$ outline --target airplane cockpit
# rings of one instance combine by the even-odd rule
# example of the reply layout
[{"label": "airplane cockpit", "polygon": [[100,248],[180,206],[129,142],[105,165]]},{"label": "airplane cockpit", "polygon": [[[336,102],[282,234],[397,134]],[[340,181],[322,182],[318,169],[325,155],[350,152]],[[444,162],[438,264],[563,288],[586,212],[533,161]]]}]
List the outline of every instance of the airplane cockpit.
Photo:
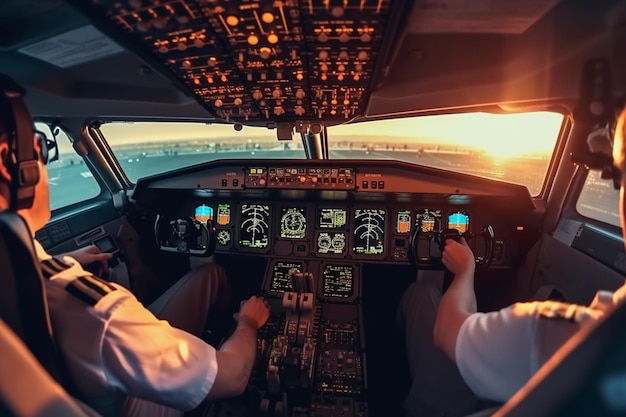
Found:
[{"label": "airplane cockpit", "polygon": [[[598,288],[617,289],[626,272],[615,191],[606,173],[607,163],[587,140],[592,130],[613,124],[623,88],[623,63],[615,45],[625,40],[622,25],[626,18],[624,1],[594,3],[572,0],[478,2],[415,0],[89,0],[12,1],[0,6],[0,68],[23,84],[36,127],[58,142],[58,160],[49,165],[52,219],[34,236],[52,255],[91,245],[113,254],[107,278],[127,286],[146,304],[168,289],[182,273],[209,260],[224,266],[237,299],[263,295],[271,307],[270,319],[258,332],[257,357],[247,388],[241,396],[204,405],[187,416],[372,417],[401,414],[400,405],[409,385],[404,339],[395,322],[402,291],[417,280],[433,281],[444,293],[454,278],[441,261],[446,240],[466,240],[475,256],[477,310],[492,311],[519,301],[542,298],[588,304]],[[158,289],[144,292],[128,263],[131,249],[160,278]],[[233,320],[223,320],[204,336],[217,347],[232,330]]]}]

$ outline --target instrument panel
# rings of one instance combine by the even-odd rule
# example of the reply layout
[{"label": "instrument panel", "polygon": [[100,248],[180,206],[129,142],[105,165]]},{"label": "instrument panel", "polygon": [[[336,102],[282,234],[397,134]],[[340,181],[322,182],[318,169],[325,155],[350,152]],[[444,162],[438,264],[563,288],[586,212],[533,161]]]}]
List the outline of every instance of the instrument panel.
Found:
[{"label": "instrument panel", "polygon": [[[159,218],[168,219],[185,218],[202,225],[210,221],[215,230],[215,252],[267,257],[273,259],[362,262],[419,263],[426,260],[436,263],[441,254],[441,242],[436,241],[438,232],[453,231],[470,236],[480,235],[488,225],[495,232],[492,265],[511,265],[518,244],[528,231],[537,229],[526,224],[534,210],[532,198],[525,187],[396,161],[352,160],[252,160],[218,160],[139,180],[132,196],[136,203]],[[471,243],[478,258],[486,259],[484,239],[480,237]],[[183,233],[180,224],[176,233]]]},{"label": "instrument panel", "polygon": [[424,232],[446,229],[455,229],[462,233],[471,232],[473,224],[471,212],[451,207],[435,208],[393,207],[375,204],[365,205],[360,204],[337,206],[320,203],[270,203],[223,201],[212,199],[205,201],[196,201],[189,211],[192,218],[201,223],[212,221],[216,230],[217,252],[229,252],[234,251],[282,256],[311,257],[319,259],[385,259],[393,261],[408,261],[409,238],[416,227]]}]

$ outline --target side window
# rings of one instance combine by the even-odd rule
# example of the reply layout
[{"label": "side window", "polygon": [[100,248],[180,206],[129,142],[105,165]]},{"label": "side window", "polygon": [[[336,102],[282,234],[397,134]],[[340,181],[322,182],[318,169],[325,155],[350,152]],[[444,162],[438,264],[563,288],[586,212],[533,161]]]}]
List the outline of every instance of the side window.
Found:
[{"label": "side window", "polygon": [[[100,194],[101,189],[88,167],[84,163],[83,159],[76,153],[69,138],[63,130],[60,129],[56,137],[58,146],[59,155],[59,159],[49,163],[47,167],[49,180],[50,200],[50,207],[52,211],[56,209],[64,207],[93,198]],[[46,123],[35,122],[36,129],[44,133],[49,137],[53,137],[50,127]]]},{"label": "side window", "polygon": [[620,227],[620,220],[618,208],[619,206],[619,191],[614,189],[611,181],[602,179],[599,171],[593,171],[589,172],[584,186],[576,204],[576,209],[581,215]]}]

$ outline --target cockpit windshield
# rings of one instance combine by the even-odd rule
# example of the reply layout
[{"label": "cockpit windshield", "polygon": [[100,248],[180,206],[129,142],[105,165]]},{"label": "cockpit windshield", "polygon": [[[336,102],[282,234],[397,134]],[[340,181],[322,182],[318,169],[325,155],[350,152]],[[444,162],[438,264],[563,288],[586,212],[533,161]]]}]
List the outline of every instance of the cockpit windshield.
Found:
[{"label": "cockpit windshield", "polygon": [[[563,115],[555,112],[531,112],[515,114],[471,113],[410,117],[397,119],[375,120],[327,127],[329,159],[391,159],[525,185],[533,196],[540,194],[563,120]],[[261,127],[244,126],[239,131],[232,125],[178,122],[142,122],[130,123],[112,122],[101,126],[101,130],[130,181],[135,182],[142,177],[217,159],[274,158],[306,159],[306,153],[297,133],[292,141],[278,141],[276,131]]]}]

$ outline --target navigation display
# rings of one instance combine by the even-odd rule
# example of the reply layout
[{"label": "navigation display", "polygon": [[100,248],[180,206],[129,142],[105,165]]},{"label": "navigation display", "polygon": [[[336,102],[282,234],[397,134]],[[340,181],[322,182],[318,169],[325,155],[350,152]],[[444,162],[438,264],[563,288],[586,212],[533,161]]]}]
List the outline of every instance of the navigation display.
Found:
[{"label": "navigation display", "polygon": [[385,222],[386,212],[382,209],[355,209],[354,243],[353,250],[355,254],[368,255],[381,255],[384,251],[385,229]]},{"label": "navigation display", "polygon": [[461,212],[456,212],[448,215],[448,228],[452,229],[456,229],[463,234],[469,230],[469,226],[470,220],[469,215]]},{"label": "navigation display", "polygon": [[295,269],[302,272],[303,268],[303,264],[299,262],[278,261],[274,264],[270,286],[270,291],[278,293],[282,293],[286,291],[293,291],[293,284],[290,278],[289,271]]},{"label": "navigation display", "polygon": [[267,248],[269,243],[270,206],[262,204],[241,204],[241,214],[240,233],[239,244],[243,247],[260,249]]},{"label": "navigation display", "polygon": [[323,208],[320,210],[319,223],[319,227],[322,228],[334,229],[341,228],[345,226],[347,222],[347,210],[339,208]]},{"label": "navigation display", "polygon": [[324,297],[345,298],[351,297],[354,292],[354,273],[353,266],[349,265],[326,265],[323,270],[322,277],[322,294]]},{"label": "navigation display", "polygon": [[280,226],[280,238],[299,239],[305,239],[307,225],[306,218],[306,208],[284,207],[282,210]]},{"label": "navigation display", "polygon": [[317,252],[320,254],[334,254],[339,255],[345,253],[346,243],[346,237],[345,233],[341,232],[320,232],[317,238]]},{"label": "navigation display", "polygon": [[214,214],[213,208],[204,204],[199,204],[201,205],[196,206],[194,210],[194,218],[198,221],[206,224],[208,220],[213,220],[213,212]]}]

